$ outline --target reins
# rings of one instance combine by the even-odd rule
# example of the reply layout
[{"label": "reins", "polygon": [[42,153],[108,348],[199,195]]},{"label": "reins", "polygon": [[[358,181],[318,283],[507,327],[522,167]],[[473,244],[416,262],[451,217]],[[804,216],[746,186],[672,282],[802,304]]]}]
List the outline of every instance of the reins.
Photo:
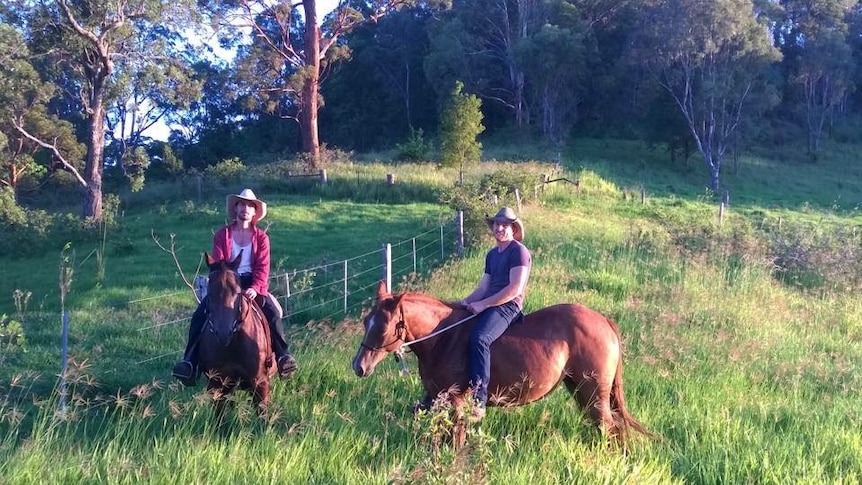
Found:
[{"label": "reins", "polygon": [[[404,350],[414,344],[430,339],[447,331],[473,318],[478,314],[472,314],[449,326],[445,327],[430,334],[424,337],[410,341],[411,342],[404,342],[398,350],[403,354]],[[403,319],[403,309],[402,311],[402,321]]]},{"label": "reins", "polygon": [[404,315],[403,306],[399,305],[399,310],[401,314],[400,320],[396,323],[394,339],[390,342],[381,346],[373,347],[365,343],[365,341],[360,342],[360,347],[364,348],[370,351],[375,352],[382,350],[401,340],[402,342],[398,349],[392,352],[396,360],[401,366],[401,372],[402,376],[409,374],[404,357],[404,353],[413,345],[427,340],[437,336],[466,322],[476,316],[476,314],[472,314],[448,326],[423,337],[408,342],[404,341],[405,336],[407,329]]},{"label": "reins", "polygon": [[[231,328],[231,339],[224,345],[229,345],[233,337],[242,326],[249,312],[253,312],[265,323],[266,317],[258,309],[254,303],[253,299],[249,298],[241,292],[235,296],[234,304],[235,316]],[[208,311],[207,318],[205,325],[211,333],[215,331],[214,324],[211,316]],[[247,303],[245,312],[242,311],[243,308],[242,303],[243,298]],[[236,272],[228,268],[219,271],[230,271],[236,275]]]}]

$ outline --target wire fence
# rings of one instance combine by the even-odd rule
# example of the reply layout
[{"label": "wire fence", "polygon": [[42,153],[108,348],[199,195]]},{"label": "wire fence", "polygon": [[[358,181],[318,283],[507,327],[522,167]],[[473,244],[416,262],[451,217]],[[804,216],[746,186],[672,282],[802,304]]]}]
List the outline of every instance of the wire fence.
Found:
[{"label": "wire fence", "polygon": [[463,235],[457,216],[453,223],[441,225],[410,238],[392,243],[383,244],[380,248],[348,259],[303,269],[296,269],[271,276],[270,291],[279,299],[285,311],[285,318],[293,322],[315,320],[326,320],[349,315],[372,299],[374,295],[374,288],[382,280],[386,281],[387,286],[391,291],[393,284],[408,283],[432,270],[454,254],[459,254],[462,250]]},{"label": "wire fence", "polygon": [[[353,315],[376,296],[374,289],[381,280],[385,280],[388,287],[408,285],[431,271],[452,256],[463,252],[463,215],[459,210],[454,219],[407,239],[383,244],[380,248],[346,259],[301,269],[273,272],[270,276],[269,290],[280,302],[284,310],[284,319],[293,323],[336,319]],[[189,315],[174,320],[159,322],[140,328],[139,331],[155,330],[170,325],[188,322]],[[179,293],[172,293],[129,301],[129,304],[160,298],[174,296]],[[198,277],[195,282],[196,290],[205,290],[207,284]]]}]

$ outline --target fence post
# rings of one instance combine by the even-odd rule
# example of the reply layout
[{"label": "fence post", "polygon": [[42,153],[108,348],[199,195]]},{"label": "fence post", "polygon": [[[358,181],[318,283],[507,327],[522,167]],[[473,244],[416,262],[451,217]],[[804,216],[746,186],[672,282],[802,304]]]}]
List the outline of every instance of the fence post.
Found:
[{"label": "fence post", "polygon": [[66,380],[68,336],[69,320],[69,311],[64,311],[62,315],[62,350],[60,382],[60,394],[59,411],[65,414],[67,393],[66,386]]},{"label": "fence post", "polygon": [[413,272],[417,274],[417,262],[416,241],[416,237],[412,238],[412,248],[413,268]]},{"label": "fence post", "polygon": [[463,256],[464,252],[464,217],[463,210],[458,210],[456,214],[456,250],[459,257]]},{"label": "fence post", "polygon": [[644,205],[645,205],[646,201],[646,198],[645,189],[641,184],[640,189],[641,204]]},{"label": "fence post", "polygon": [[286,270],[284,274],[285,282],[284,310],[286,308],[287,313],[291,313],[290,308],[289,299],[291,295],[290,290],[290,281],[289,274]]},{"label": "fence post", "polygon": [[388,173],[390,174],[386,174],[386,179],[387,185],[391,185],[390,186],[395,184],[395,174],[393,173]]},{"label": "fence post", "polygon": [[719,206],[719,217],[718,215],[719,221],[719,225],[723,224],[725,209],[725,203],[721,202]]},{"label": "fence post", "polygon": [[445,259],[445,255],[444,248],[445,250],[444,241],[444,227],[442,224],[440,227],[440,237],[441,257],[441,261]]},{"label": "fence post", "polygon": [[392,289],[391,282],[391,275],[392,271],[391,264],[391,243],[385,243],[383,249],[384,278],[385,280],[387,292],[391,293]]},{"label": "fence post", "polygon": [[520,193],[518,188],[515,188],[515,196],[517,204],[517,212],[519,215],[522,211],[522,203]]},{"label": "fence post", "polygon": [[348,304],[348,261],[344,259],[344,281],[343,285],[344,295],[344,311],[345,315],[347,314]]},{"label": "fence post", "polygon": [[319,174],[321,182],[322,185],[326,185],[328,181],[326,169],[320,169]]}]

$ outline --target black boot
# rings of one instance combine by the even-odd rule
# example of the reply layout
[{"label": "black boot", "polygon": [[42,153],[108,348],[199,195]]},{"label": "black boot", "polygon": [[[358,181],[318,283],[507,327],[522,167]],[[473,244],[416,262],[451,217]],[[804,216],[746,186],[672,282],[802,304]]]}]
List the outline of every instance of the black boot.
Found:
[{"label": "black boot", "polygon": [[269,324],[272,349],[276,357],[276,363],[279,376],[283,378],[288,378],[297,370],[298,366],[296,361],[289,351],[284,329],[280,318],[276,310],[271,305],[266,297],[262,308]]},{"label": "black boot", "polygon": [[196,382],[199,372],[197,354],[197,343],[206,320],[206,304],[203,300],[192,316],[187,343],[183,359],[174,365],[172,371],[172,376],[179,380],[184,386],[193,386]]}]

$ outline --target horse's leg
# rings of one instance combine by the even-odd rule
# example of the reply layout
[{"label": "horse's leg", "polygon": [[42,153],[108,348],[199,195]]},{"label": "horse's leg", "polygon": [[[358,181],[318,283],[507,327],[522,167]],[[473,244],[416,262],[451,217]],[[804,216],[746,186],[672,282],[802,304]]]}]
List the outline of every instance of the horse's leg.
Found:
[{"label": "horse's leg", "polygon": [[269,401],[270,391],[270,382],[267,378],[261,377],[257,381],[253,389],[253,403],[257,410],[259,416],[264,416],[267,410]]},{"label": "horse's leg", "polygon": [[615,426],[610,405],[611,382],[606,382],[594,373],[583,373],[579,375],[569,374],[564,379],[567,389],[587,413],[593,423],[603,432],[612,436],[615,432]]},{"label": "horse's leg", "polygon": [[415,403],[412,407],[412,412],[415,414],[421,411],[429,411],[433,404],[433,397],[426,393],[425,393],[420,401]]},{"label": "horse's leg", "polygon": [[221,378],[217,377],[211,377],[208,382],[207,390],[213,400],[214,409],[217,427],[221,427],[223,423],[226,409],[226,400],[229,392],[224,385]]}]

